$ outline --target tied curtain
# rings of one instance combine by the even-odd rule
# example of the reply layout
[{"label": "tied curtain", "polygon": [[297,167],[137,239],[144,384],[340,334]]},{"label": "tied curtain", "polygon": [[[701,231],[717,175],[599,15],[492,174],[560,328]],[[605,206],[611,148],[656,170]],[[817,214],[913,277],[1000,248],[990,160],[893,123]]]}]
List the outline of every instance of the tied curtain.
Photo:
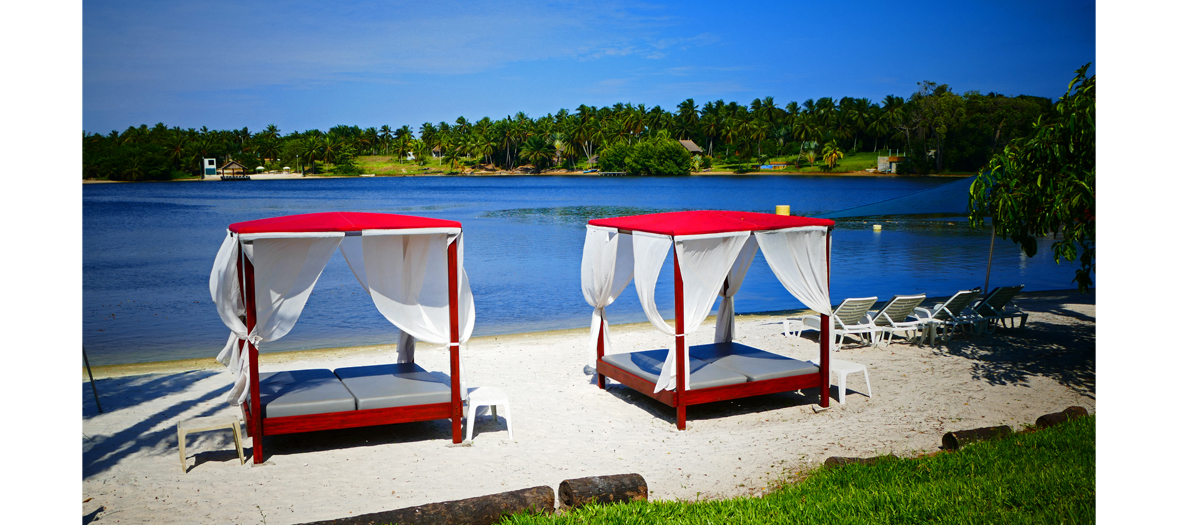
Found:
[{"label": "tied curtain", "polygon": [[[650,323],[665,334],[681,337],[696,330],[710,312],[722,286],[746,244],[750,232],[737,232],[677,237],[674,241],[671,236],[639,232],[633,232],[636,288],[644,311]],[[674,244],[683,283],[683,318],[684,333],[678,334],[660,316],[654,300],[656,282],[660,269],[667,257],[668,248]],[[676,351],[670,348],[656,386],[655,391],[674,389],[676,384]],[[685,380],[686,389],[690,388],[687,376]]]},{"label": "tied curtain", "polygon": [[597,344],[601,331],[604,344],[604,354],[612,353],[608,324],[604,308],[613,303],[630,282],[634,273],[634,259],[631,236],[619,234],[617,229],[600,227],[588,225],[581,264],[581,280],[584,299],[594,309],[592,314],[589,364],[589,368],[595,368],[597,356]]},{"label": "tied curtain", "polygon": [[243,343],[248,341],[256,346],[285,336],[297,321],[316,282],[338,245],[356,277],[372,298],[379,311],[402,331],[398,346],[399,362],[413,362],[414,338],[441,344],[450,343],[447,271],[447,245],[458,241],[460,343],[469,340],[474,325],[474,307],[469,284],[462,265],[463,248],[461,232],[412,234],[412,230],[387,231],[364,231],[361,236],[345,236],[344,232],[285,234],[256,238],[244,247],[245,255],[254,264],[256,325],[252,332],[246,334],[245,307],[241,293],[243,282],[238,270],[238,259],[242,257],[242,239],[229,232],[218,253],[210,278],[210,291],[223,323],[232,331],[229,340],[217,359],[237,376],[227,398],[228,403],[240,405],[248,396],[249,361],[242,354]]},{"label": "tied curtain", "polygon": [[828,230],[822,226],[768,231],[764,232],[755,232],[758,244],[773,273],[789,292],[809,308],[823,315],[828,315],[829,333],[828,348],[834,348],[835,332],[833,326],[831,301],[828,284],[827,240]]},{"label": "tied curtain", "polygon": [[241,298],[242,284],[238,269],[238,260],[241,256],[238,239],[229,233],[218,254],[210,280],[211,294],[223,322],[231,331],[231,337],[216,359],[238,375],[226,399],[232,404],[239,406],[248,396],[249,360],[240,354],[245,340],[257,346],[263,342],[278,340],[291,330],[305,306],[308,297],[324,267],[343,237],[344,233],[322,233],[312,237],[256,238],[245,254],[254,266],[256,321],[254,329],[248,334],[242,318],[245,314],[245,305]]}]

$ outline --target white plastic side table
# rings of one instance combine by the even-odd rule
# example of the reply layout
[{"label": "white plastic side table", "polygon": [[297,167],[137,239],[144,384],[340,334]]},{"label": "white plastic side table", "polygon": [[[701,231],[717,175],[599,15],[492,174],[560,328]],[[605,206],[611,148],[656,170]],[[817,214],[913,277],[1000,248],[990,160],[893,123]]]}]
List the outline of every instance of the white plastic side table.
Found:
[{"label": "white plastic side table", "polygon": [[471,442],[473,434],[474,420],[478,407],[487,406],[491,408],[493,418],[497,417],[497,408],[503,410],[509,437],[513,439],[509,401],[505,393],[495,387],[475,387],[468,390],[467,423],[467,441]]},{"label": "white plastic side table", "polygon": [[791,318],[783,319],[784,335],[796,337],[799,337],[802,330],[806,327],[802,319]]}]

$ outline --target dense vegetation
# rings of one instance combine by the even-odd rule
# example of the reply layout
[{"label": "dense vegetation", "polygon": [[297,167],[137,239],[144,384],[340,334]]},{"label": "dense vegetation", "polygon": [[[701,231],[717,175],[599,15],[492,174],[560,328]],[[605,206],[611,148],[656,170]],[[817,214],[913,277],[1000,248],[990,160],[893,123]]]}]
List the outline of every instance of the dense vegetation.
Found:
[{"label": "dense vegetation", "polygon": [[1092,274],[1096,259],[1096,77],[1087,75],[1089,63],[1078,70],[1066,91],[1050,112],[1038,119],[1027,136],[1015,139],[992,158],[971,187],[969,209],[971,224],[983,227],[985,218],[990,218],[996,235],[1018,243],[1027,256],[1037,254],[1037,238],[1052,234],[1054,258],[1059,264],[1062,259],[1079,262],[1074,281],[1083,292],[1093,286]]},{"label": "dense vegetation", "polygon": [[820,468],[798,483],[784,485],[763,497],[689,503],[668,501],[634,503],[623,505],[592,505],[558,516],[513,515],[502,522],[516,524],[559,524],[598,523],[658,524],[782,523],[803,524],[858,523],[1094,523],[1096,516],[1096,474],[1095,419],[1092,415],[1035,432],[1015,434],[999,441],[975,444],[958,451],[911,459],[886,460],[873,465],[850,465],[835,469]]},{"label": "dense vegetation", "polygon": [[907,170],[914,173],[975,172],[1014,138],[1028,134],[1033,123],[1051,108],[1048,98],[953,92],[949,86],[924,81],[908,99],[890,95],[878,104],[863,98],[823,98],[779,106],[772,97],[755,99],[748,105],[718,100],[700,106],[689,98],[672,110],[621,103],[608,107],[582,106],[533,119],[523,113],[497,120],[485,117],[475,122],[459,116],[454,123],[424,123],[415,131],[410,126],[370,128],[342,125],[327,130],[294,131],[284,135],[273,124],[257,134],[246,128],[226,131],[143,125],[105,134],[83,132],[83,177],[117,180],[156,180],[199,175],[201,158],[233,159],[251,170],[260,165],[272,170],[287,166],[314,172],[328,162],[335,174],[355,173],[357,155],[384,155],[422,160],[438,156],[450,168],[479,163],[505,169],[585,166],[598,156],[621,159],[628,172],[627,153],[640,154],[633,162],[641,172],[659,174],[687,173],[683,156],[670,153],[675,140],[692,140],[705,151],[686,160],[693,171],[721,164],[748,170],[749,165],[783,157],[797,166],[820,164],[832,170],[843,157],[863,151],[896,150],[910,159]]}]

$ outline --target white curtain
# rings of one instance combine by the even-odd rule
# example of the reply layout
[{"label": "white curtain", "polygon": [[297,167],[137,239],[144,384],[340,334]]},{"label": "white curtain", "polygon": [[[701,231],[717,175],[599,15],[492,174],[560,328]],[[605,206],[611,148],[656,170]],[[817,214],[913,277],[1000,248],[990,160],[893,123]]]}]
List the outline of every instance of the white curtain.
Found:
[{"label": "white curtain", "polygon": [[[322,233],[315,237],[293,238],[258,238],[253,240],[251,249],[246,251],[254,267],[256,325],[250,333],[245,335],[245,326],[226,319],[235,309],[234,301],[227,296],[232,292],[232,282],[237,281],[235,260],[233,272],[225,270],[222,254],[230,240],[224,241],[211,277],[211,291],[223,321],[234,333],[218,360],[239,374],[226,400],[232,404],[242,404],[248,395],[249,360],[240,356],[240,347],[234,339],[245,340],[257,346],[266,341],[274,341],[286,335],[297,321],[320,274],[343,237],[343,233]],[[219,284],[214,288],[212,281],[218,275]],[[227,283],[222,277],[230,278]]]},{"label": "white curtain", "polygon": [[727,276],[728,285],[723,288],[720,293],[721,299],[716,319],[714,343],[732,342],[735,329],[735,308],[733,298],[741,287],[758,247],[756,236],[750,235]]},{"label": "white curtain", "polygon": [[245,307],[242,297],[240,277],[238,270],[238,260],[240,256],[239,243],[236,236],[228,231],[215,259],[209,282],[211,295],[219,315],[223,322],[231,331],[226,345],[217,356],[217,361],[227,367],[235,376],[235,382],[227,401],[238,405],[238,395],[244,390],[248,375],[248,359],[240,359],[239,341],[247,340],[247,328],[242,318],[245,314]]},{"label": "white curtain", "polygon": [[631,235],[621,234],[615,228],[605,228],[588,225],[581,266],[581,279],[583,296],[587,303],[594,308],[592,315],[589,363],[590,368],[595,368],[597,355],[597,344],[601,330],[604,343],[604,354],[611,354],[611,345],[608,324],[604,308],[613,303],[631,281],[635,267]]},{"label": "white curtain", "polygon": [[[651,324],[668,335],[681,336],[695,331],[711,310],[721,287],[744,246],[749,233],[741,232],[679,237],[675,244],[683,285],[684,334],[677,334],[660,316],[654,300],[656,281],[669,249],[673,242],[670,236],[637,232],[633,234],[635,264],[635,282],[640,301]],[[670,390],[675,388],[677,359],[675,349],[671,347],[654,390]],[[688,376],[685,380],[686,389],[690,389]]]},{"label": "white curtain", "polygon": [[831,303],[828,287],[827,242],[828,229],[824,227],[808,227],[768,231],[754,233],[760,248],[774,274],[789,292],[809,308],[821,314],[829,316],[829,348],[834,348],[834,332]]},{"label": "white curtain", "polygon": [[643,232],[633,232],[632,236],[634,263],[634,278],[636,290],[642,307],[650,323],[660,331],[668,335],[676,335],[672,327],[668,325],[660,315],[656,306],[654,297],[656,284],[660,270],[667,256],[673,240],[670,236],[654,234]]},{"label": "white curtain", "polygon": [[[439,344],[450,344],[450,319],[447,250],[450,243],[457,242],[457,258],[459,289],[459,341],[464,344],[472,334],[475,317],[474,305],[469,282],[463,264],[464,251],[462,234],[435,233],[423,234],[401,234],[364,231],[360,237],[347,237],[340,247],[356,278],[368,292],[377,308],[386,319],[401,330],[398,343],[398,363],[413,363],[416,340]],[[460,392],[466,398],[465,375],[460,358]]]}]

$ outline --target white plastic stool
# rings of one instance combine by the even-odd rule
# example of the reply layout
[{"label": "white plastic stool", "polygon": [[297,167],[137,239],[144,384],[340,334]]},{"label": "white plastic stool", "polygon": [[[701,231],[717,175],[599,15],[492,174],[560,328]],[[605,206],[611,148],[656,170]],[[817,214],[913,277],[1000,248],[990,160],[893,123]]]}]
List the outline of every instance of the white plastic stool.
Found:
[{"label": "white plastic stool", "polygon": [[227,416],[214,416],[194,418],[180,421],[177,426],[180,460],[183,472],[187,472],[185,446],[185,437],[187,433],[224,429],[231,429],[241,464],[245,463],[238,420],[235,415]]},{"label": "white plastic stool", "polygon": [[513,438],[512,433],[509,401],[505,393],[495,387],[476,387],[468,390],[467,418],[467,441],[471,441],[473,434],[473,420],[479,406],[490,406],[493,417],[497,417],[497,408],[503,411],[507,427],[509,438]]},{"label": "white plastic stool", "polygon": [[[860,372],[864,374],[866,384],[866,388],[868,397],[872,398],[871,386],[867,372],[867,367],[862,364],[836,359],[829,359],[829,371],[837,375],[838,385],[838,400],[840,404],[844,404],[847,379],[848,374]],[[810,361],[817,366],[819,366],[819,358]]]},{"label": "white plastic stool", "polygon": [[788,318],[783,320],[784,330],[784,335],[796,337],[799,337],[802,330],[806,328],[803,320],[798,318]]}]

